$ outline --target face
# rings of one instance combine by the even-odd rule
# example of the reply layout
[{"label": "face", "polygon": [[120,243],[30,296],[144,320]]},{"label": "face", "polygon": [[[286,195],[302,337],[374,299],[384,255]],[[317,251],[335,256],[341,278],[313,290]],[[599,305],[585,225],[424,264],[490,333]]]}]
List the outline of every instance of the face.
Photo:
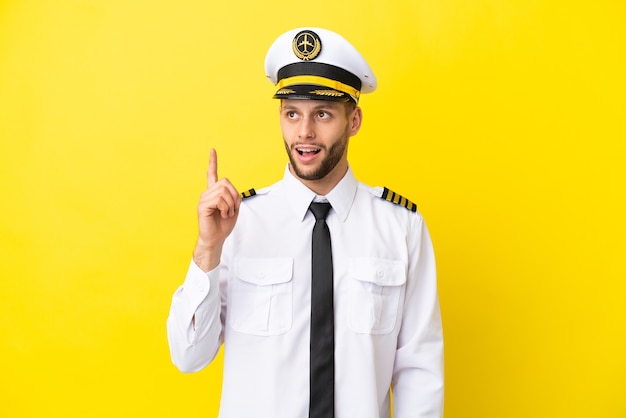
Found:
[{"label": "face", "polygon": [[280,123],[285,145],[290,161],[290,168],[293,174],[305,182],[314,183],[332,183],[333,187],[344,175],[348,167],[347,158],[347,152],[349,137],[357,133],[360,127],[361,119],[361,110],[357,107],[349,107],[344,103],[328,101],[287,99],[281,101],[280,116]]}]

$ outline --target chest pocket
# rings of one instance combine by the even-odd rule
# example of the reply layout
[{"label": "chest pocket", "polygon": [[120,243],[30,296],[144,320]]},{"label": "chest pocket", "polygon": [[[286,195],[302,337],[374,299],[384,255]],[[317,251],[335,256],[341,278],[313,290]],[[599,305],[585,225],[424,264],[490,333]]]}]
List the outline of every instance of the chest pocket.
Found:
[{"label": "chest pocket", "polygon": [[282,334],[292,327],[292,288],[293,260],[289,258],[241,258],[234,261],[234,277],[229,281],[227,318],[232,328],[240,332],[264,336]]},{"label": "chest pocket", "polygon": [[349,273],[350,277],[349,284],[349,296],[348,325],[354,332],[373,334],[386,334],[392,331],[396,324],[400,303],[400,299],[404,291],[406,280],[406,270],[405,265],[402,261],[366,258],[355,258],[350,261]]}]

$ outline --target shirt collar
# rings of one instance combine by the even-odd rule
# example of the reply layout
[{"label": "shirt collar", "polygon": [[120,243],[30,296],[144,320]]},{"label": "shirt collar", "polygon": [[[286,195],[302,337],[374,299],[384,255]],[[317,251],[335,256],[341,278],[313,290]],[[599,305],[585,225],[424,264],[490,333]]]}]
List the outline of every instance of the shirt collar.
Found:
[{"label": "shirt collar", "polygon": [[[326,198],[341,221],[345,221],[353,204],[357,188],[357,181],[350,167],[349,166],[347,172],[337,185],[324,197]],[[309,209],[309,205],[315,199],[316,194],[290,173],[288,164],[283,178],[284,191],[288,201],[295,215],[302,221],[303,221]]]}]

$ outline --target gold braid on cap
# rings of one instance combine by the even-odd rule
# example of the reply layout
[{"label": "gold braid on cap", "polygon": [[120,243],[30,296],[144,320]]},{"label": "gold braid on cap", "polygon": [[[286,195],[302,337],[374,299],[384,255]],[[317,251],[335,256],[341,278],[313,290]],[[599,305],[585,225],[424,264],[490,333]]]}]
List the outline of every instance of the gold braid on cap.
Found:
[{"label": "gold braid on cap", "polygon": [[295,76],[284,78],[279,81],[277,85],[279,89],[290,86],[290,85],[305,84],[319,85],[343,92],[358,100],[360,96],[360,91],[351,86],[341,82],[323,77],[319,76],[302,75]]}]

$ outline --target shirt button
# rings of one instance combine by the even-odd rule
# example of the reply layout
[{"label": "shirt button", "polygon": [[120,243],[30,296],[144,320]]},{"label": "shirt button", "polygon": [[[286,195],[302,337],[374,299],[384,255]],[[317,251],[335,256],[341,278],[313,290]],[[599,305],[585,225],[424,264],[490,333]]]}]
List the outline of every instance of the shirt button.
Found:
[{"label": "shirt button", "polygon": [[377,272],[377,276],[379,277],[383,277],[384,275],[384,271],[382,270],[378,270]]}]

